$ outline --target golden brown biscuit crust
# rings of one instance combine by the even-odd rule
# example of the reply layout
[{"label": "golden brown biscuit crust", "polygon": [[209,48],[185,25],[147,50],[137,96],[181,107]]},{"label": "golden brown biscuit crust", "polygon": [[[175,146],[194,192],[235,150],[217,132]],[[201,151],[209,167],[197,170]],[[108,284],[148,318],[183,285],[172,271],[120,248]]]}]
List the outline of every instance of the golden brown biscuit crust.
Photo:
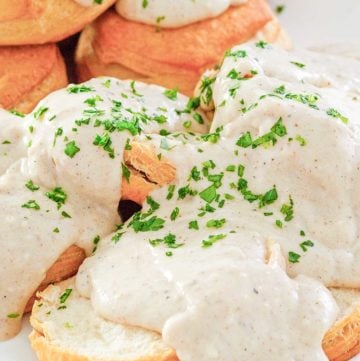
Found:
[{"label": "golden brown biscuit crust", "polygon": [[31,111],[41,99],[51,92],[67,85],[67,78],[65,66],[63,59],[58,49],[55,44],[49,44],[47,45],[41,45],[14,47],[0,47],[0,107],[7,109],[14,109],[26,113]]},{"label": "golden brown biscuit crust", "polygon": [[59,41],[81,30],[84,26],[92,21],[113,4],[117,0],[103,0],[101,4],[95,4],[89,7],[85,7],[80,5],[73,0],[0,0],[0,45],[12,45],[41,44]]},{"label": "golden brown biscuit crust", "polygon": [[156,83],[171,88],[178,86],[180,90],[186,94],[191,94],[194,87],[202,72],[218,63],[227,49],[237,44],[242,43],[250,39],[272,19],[273,15],[265,0],[250,0],[242,6],[232,7],[218,17],[206,20],[176,29],[163,29],[159,30],[155,27],[123,19],[113,11],[108,11],[85,29],[81,36],[77,52],[77,60],[80,80],[84,80],[90,77],[102,75],[114,75],[123,78],[135,78],[139,80]]},{"label": "golden brown biscuit crust", "polygon": [[[359,344],[360,326],[359,322],[360,316],[360,304],[356,309],[349,315],[338,322],[325,334],[323,341],[323,348],[330,361],[347,361],[359,353]],[[56,346],[56,344],[47,334],[41,322],[36,319],[36,305],[35,303],[33,314],[31,318],[31,323],[34,329],[31,334],[30,339],[32,347],[35,351],[40,361],[90,361],[88,357],[84,355],[75,354],[69,350]],[[170,349],[168,351],[158,355],[134,360],[135,361],[179,361],[174,351]],[[109,359],[93,359],[92,357],[91,361],[110,361]],[[352,330],[353,336],[349,335],[349,330]],[[50,291],[46,289],[45,293]],[[119,355],[119,361],[122,355]],[[354,344],[354,340],[358,342]]]},{"label": "golden brown biscuit crust", "polygon": [[50,269],[48,270],[45,278],[37,290],[34,294],[29,300],[27,304],[24,313],[31,312],[32,307],[36,298],[36,293],[45,289],[49,284],[56,283],[74,276],[77,272],[80,266],[85,258],[85,252],[80,248],[74,245],[68,248],[58,259]]},{"label": "golden brown biscuit crust", "polygon": [[323,340],[323,348],[331,361],[346,361],[360,353],[360,304],[358,304],[351,314],[343,318],[328,331]]}]

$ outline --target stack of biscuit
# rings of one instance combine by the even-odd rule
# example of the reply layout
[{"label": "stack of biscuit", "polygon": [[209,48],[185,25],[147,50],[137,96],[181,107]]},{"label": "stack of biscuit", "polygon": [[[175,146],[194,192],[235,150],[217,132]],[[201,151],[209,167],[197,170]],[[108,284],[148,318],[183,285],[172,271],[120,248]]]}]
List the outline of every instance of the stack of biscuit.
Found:
[{"label": "stack of biscuit", "polygon": [[[69,80],[79,82],[100,76],[111,76],[123,79],[132,79],[176,89],[187,95],[191,96],[203,72],[219,64],[225,51],[235,45],[257,38],[289,48],[290,42],[265,0],[249,0],[237,6],[232,6],[220,15],[175,28],[167,28],[126,19],[112,7],[117,0],[1,0],[0,5],[0,107],[18,112],[30,113],[40,100],[53,91],[67,85]],[[135,142],[130,150],[125,152],[124,161],[133,173],[132,181],[123,183],[122,199],[142,203],[149,192],[156,186],[167,184],[173,180],[175,169]],[[357,309],[356,320],[345,317],[329,332],[324,340],[324,348],[332,361],[346,360],[360,350],[358,337],[359,327],[359,313]],[[35,307],[32,318],[34,330],[30,339],[41,360],[91,360],[90,356],[79,357],[69,354],[68,350],[52,344],[46,328],[54,324],[42,322],[40,307]],[[86,253],[75,245],[66,250],[49,270],[38,290],[43,290],[50,284],[65,280],[76,273]],[[49,299],[58,299],[60,294],[73,283],[71,279],[47,289],[42,295],[41,305],[49,312],[53,306]],[[81,31],[74,59],[63,59],[58,43]],[[177,360],[174,350],[161,349],[162,354],[148,359],[146,353],[133,359]],[[34,295],[27,304],[26,311],[30,311],[35,300]],[[151,334],[153,344],[158,345],[160,336]],[[154,175],[145,165],[153,163]],[[204,112],[212,112],[212,106],[204,107]],[[148,344],[148,339],[144,336],[144,344]],[[78,317],[87,317],[85,312]],[[68,80],[68,74],[75,74]],[[65,63],[73,64],[67,68]]]},{"label": "stack of biscuit", "polygon": [[[232,6],[219,15],[171,29],[124,19],[116,10],[121,1],[111,0],[2,0],[0,4],[0,107],[18,113],[30,113],[46,95],[67,85],[69,81],[73,82],[82,81],[98,76],[109,75],[124,79],[133,79],[177,89],[188,95],[192,95],[203,71],[221,62],[224,52],[229,48],[257,36],[269,42],[276,42],[286,47],[289,42],[265,0],[249,0],[237,6]],[[50,283],[58,282],[75,274],[85,255],[82,250],[74,246],[64,253],[48,273],[39,289],[43,289]],[[138,189],[150,191],[154,185],[145,183],[142,177],[132,177],[137,184],[128,190],[125,183],[123,197],[142,204],[144,196]],[[76,66],[72,54],[65,52],[65,60],[58,45],[68,44],[68,38],[81,31],[76,51]],[[30,311],[34,300],[33,296],[29,301],[26,311]]]},{"label": "stack of biscuit", "polygon": [[49,0],[2,0],[0,4],[0,107],[26,113],[30,112],[41,99],[54,90],[64,87],[68,82],[65,63],[56,43],[76,33],[102,13],[113,4],[114,0],[103,0],[93,6],[86,8],[72,0],[53,1]]},{"label": "stack of biscuit", "polygon": [[[64,0],[60,1],[44,0],[3,0],[0,4],[0,107],[26,113],[30,112],[45,95],[66,85],[68,81],[77,82],[104,75],[114,76],[123,79],[133,79],[177,89],[188,95],[192,95],[195,86],[203,71],[219,63],[224,53],[228,48],[258,36],[269,42],[276,42],[286,47],[289,42],[265,0],[250,0],[238,6],[232,6],[220,15],[193,23],[170,29],[125,19],[112,6],[117,0]],[[66,55],[65,62],[56,43],[68,38],[82,30],[76,52],[76,72],[72,53]]]}]

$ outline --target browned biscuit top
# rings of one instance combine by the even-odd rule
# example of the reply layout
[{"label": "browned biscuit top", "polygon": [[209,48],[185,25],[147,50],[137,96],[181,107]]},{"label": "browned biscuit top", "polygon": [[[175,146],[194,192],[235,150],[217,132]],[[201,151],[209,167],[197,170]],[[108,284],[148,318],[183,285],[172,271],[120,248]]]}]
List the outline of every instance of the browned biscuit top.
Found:
[{"label": "browned biscuit top", "polygon": [[175,29],[165,29],[159,30],[152,26],[125,20],[113,11],[109,11],[99,18],[94,24],[97,33],[93,45],[98,56],[103,63],[120,63],[135,71],[149,75],[159,72],[163,73],[184,72],[193,72],[200,73],[206,68],[219,61],[219,54],[223,54],[225,50],[237,43],[241,43],[248,40],[267,23],[274,17],[265,0],[250,0],[244,5],[231,8],[218,17]]},{"label": "browned biscuit top", "polygon": [[16,105],[23,97],[29,93],[46,78],[53,68],[57,60],[57,47],[53,44],[39,46],[5,47],[0,47],[0,106],[9,109]]},{"label": "browned biscuit top", "polygon": [[109,7],[114,4],[115,0],[102,0],[101,4],[95,3],[91,6],[85,7],[72,0],[0,0],[0,45],[11,45],[44,44],[61,40],[79,31],[87,24],[92,21]]}]

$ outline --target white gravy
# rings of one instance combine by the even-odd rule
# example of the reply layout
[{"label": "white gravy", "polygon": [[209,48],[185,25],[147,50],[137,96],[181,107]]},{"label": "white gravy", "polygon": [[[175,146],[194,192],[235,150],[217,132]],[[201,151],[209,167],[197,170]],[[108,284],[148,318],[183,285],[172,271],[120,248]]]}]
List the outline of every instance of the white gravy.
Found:
[{"label": "white gravy", "polygon": [[14,162],[22,157],[26,154],[26,149],[27,149],[24,137],[25,133],[25,128],[24,123],[21,118],[10,113],[0,108],[0,130],[1,128],[0,137],[0,175],[2,175]]},{"label": "white gravy", "polygon": [[[195,137],[184,142],[179,136],[167,138],[169,149],[165,151],[160,147],[161,137],[153,136],[152,142],[175,164],[178,171],[171,200],[168,187],[153,192],[148,206],[116,234],[105,238],[96,254],[84,261],[77,278],[77,288],[83,296],[91,298],[96,313],[115,322],[136,325],[161,332],[165,342],[174,347],[180,359],[188,361],[217,360],[302,360],[327,360],[321,348],[321,339],[334,321],[338,311],[335,301],[324,286],[360,287],[359,222],[359,179],[360,172],[358,78],[359,63],[341,58],[324,57],[308,52],[284,52],[267,47],[245,45],[232,50],[225,59],[213,87],[216,110],[211,132],[216,132],[217,127],[224,127],[215,143]],[[273,252],[272,245],[281,248],[282,255],[267,265],[267,259]],[[283,256],[286,261],[286,269],[292,280],[281,267]],[[252,137],[250,146],[247,135]]]},{"label": "white gravy", "polygon": [[[18,160],[0,179],[1,254],[2,274],[0,281],[0,339],[5,339],[14,335],[20,327],[21,316],[27,301],[43,279],[46,272],[64,250],[76,243],[90,254],[94,246],[93,241],[96,236],[105,236],[112,232],[120,221],[117,211],[121,190],[121,164],[126,140],[132,136],[127,130],[121,130],[123,125],[133,123],[133,131],[155,133],[165,129],[171,132],[185,130],[183,123],[189,121],[191,131],[206,132],[207,126],[199,124],[193,119],[194,113],[178,115],[175,110],[186,108],[188,98],[177,93],[176,99],[172,100],[165,96],[163,88],[139,83],[122,82],[106,78],[90,81],[80,86],[72,86],[54,93],[43,100],[32,114],[19,121],[6,113],[1,113],[1,122],[5,124],[1,129],[1,137],[12,142],[1,147],[13,147],[0,158],[0,170],[5,171],[9,165],[9,159]],[[58,197],[66,194],[66,201],[62,203],[45,196],[47,192],[54,192],[55,187],[61,187]],[[92,144],[98,135],[104,139],[104,135],[110,136],[112,143],[106,148]],[[16,132],[7,119],[18,125]]]},{"label": "white gravy", "polygon": [[[216,107],[214,120],[209,134],[203,136],[207,126],[195,124],[192,116],[174,111],[186,107],[187,98],[168,99],[159,87],[137,84],[131,88],[129,82],[105,83],[98,79],[84,84],[95,91],[76,94],[60,91],[46,98],[32,115],[24,119],[36,128],[26,157],[14,164],[0,180],[0,214],[3,218],[0,261],[6,265],[0,284],[0,336],[5,339],[17,331],[20,317],[7,317],[21,311],[27,299],[58,255],[71,244],[76,243],[91,251],[95,234],[101,238],[96,252],[83,263],[77,277],[77,290],[85,297],[90,298],[95,311],[104,318],[161,332],[166,343],[173,347],[182,361],[248,361],[328,360],[321,347],[322,338],[338,316],[338,306],[326,286],[360,287],[360,259],[359,234],[360,200],[358,185],[360,180],[359,62],[310,52],[284,52],[261,43],[233,48],[227,55],[216,79],[202,96],[212,98]],[[121,112],[125,116],[127,106],[138,112],[157,113],[164,107],[168,108],[166,129],[172,132],[183,131],[183,122],[191,119],[195,134],[180,133],[164,136],[155,134],[165,126],[155,121],[148,122],[143,133],[134,137],[139,142],[152,143],[158,153],[170,160],[177,168],[175,183],[152,192],[142,211],[112,233],[118,220],[116,209],[120,191],[122,153],[127,139],[133,137],[127,132],[111,132],[114,159],[109,157],[110,151],[93,145],[94,137],[104,134],[104,125],[95,128],[97,118],[103,120],[112,118],[117,114],[115,99],[122,101]],[[61,186],[69,197],[60,209],[43,193]],[[71,158],[64,154],[64,147],[73,141],[80,150]],[[20,207],[31,198],[42,206],[38,211]],[[30,178],[42,188],[33,193],[23,185]],[[54,135],[59,127],[63,129],[54,146]],[[28,242],[13,242],[15,226],[17,238]],[[84,118],[91,113],[90,124],[84,124]],[[72,215],[71,219],[60,214],[63,210]],[[123,100],[121,92],[131,97]],[[40,115],[42,106],[49,109]],[[81,127],[74,121],[83,119]],[[25,280],[18,275],[26,272]],[[52,232],[58,226],[60,233]]]},{"label": "white gravy", "polygon": [[209,18],[216,17],[225,11],[231,6],[239,5],[244,3],[248,0],[146,0],[118,0],[116,4],[116,9],[118,13],[126,19],[166,28],[174,28],[183,26]]}]

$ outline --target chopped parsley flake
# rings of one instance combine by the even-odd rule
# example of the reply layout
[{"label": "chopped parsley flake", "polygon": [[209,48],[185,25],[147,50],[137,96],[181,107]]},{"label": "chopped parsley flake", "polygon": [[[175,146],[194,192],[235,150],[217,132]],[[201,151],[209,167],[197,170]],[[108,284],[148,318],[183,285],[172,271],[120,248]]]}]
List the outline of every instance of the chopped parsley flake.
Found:
[{"label": "chopped parsley flake", "polygon": [[64,153],[71,158],[73,158],[80,150],[80,148],[78,148],[75,142],[76,141],[72,141],[68,143],[67,143],[65,148]]},{"label": "chopped parsley flake", "polygon": [[200,96],[202,101],[207,105],[209,105],[213,98],[213,83],[215,82],[216,78],[217,77],[209,77],[205,76],[202,80],[201,82],[200,89]]},{"label": "chopped parsley flake", "polygon": [[207,202],[208,203],[210,203],[215,200],[215,199],[217,195],[216,189],[215,185],[212,185],[210,186],[199,193],[200,198]]},{"label": "chopped parsley flake", "polygon": [[95,140],[94,138],[93,144],[102,148],[107,152],[110,158],[115,158],[114,149],[110,146],[112,145],[112,141],[109,134],[108,133],[104,133],[102,136],[98,135],[96,135]]},{"label": "chopped parsley flake", "polygon": [[282,137],[286,135],[287,133],[287,131],[283,123],[281,116],[273,126],[272,125],[271,131],[277,135],[277,136]]},{"label": "chopped parsley flake", "polygon": [[261,208],[274,202],[278,199],[278,196],[277,191],[275,186],[273,186],[273,188],[268,191],[263,195],[260,197],[259,208]]},{"label": "chopped parsley flake", "polygon": [[300,255],[294,252],[290,251],[288,254],[288,261],[291,263],[299,263],[299,261],[301,257]]},{"label": "chopped parsley flake", "polygon": [[178,199],[183,199],[188,195],[193,196],[197,194],[197,192],[191,189],[190,190],[190,185],[186,185],[185,187],[182,187],[178,189]]},{"label": "chopped parsley flake", "polygon": [[62,211],[61,215],[65,218],[72,218],[67,212],[63,211]]},{"label": "chopped parsley flake", "polygon": [[284,11],[285,7],[284,5],[277,5],[275,8],[275,12],[278,14],[280,14]]},{"label": "chopped parsley flake", "polygon": [[126,179],[127,183],[129,183],[130,179],[131,173],[127,166],[123,163],[121,163],[122,169],[122,174],[125,179]]},{"label": "chopped parsley flake", "polygon": [[189,129],[190,128],[192,124],[191,120],[186,120],[188,121],[183,122],[183,126],[185,129]]},{"label": "chopped parsley flake", "polygon": [[283,229],[283,222],[280,220],[276,220],[275,223],[276,226],[281,229],[282,227]]},{"label": "chopped parsley flake", "polygon": [[138,93],[135,88],[135,86],[136,82],[134,81],[133,80],[130,84],[130,88],[132,93],[136,96],[141,97],[143,97],[143,95]]},{"label": "chopped parsley flake", "polygon": [[307,142],[302,136],[298,135],[296,135],[295,140],[299,142],[300,146],[304,146],[308,143]]},{"label": "chopped parsley flake", "polygon": [[203,118],[199,113],[195,113],[193,116],[193,119],[199,124],[204,124],[204,122]]},{"label": "chopped parsley flake", "polygon": [[89,98],[84,101],[84,103],[90,106],[91,107],[96,107],[97,104],[95,104],[99,101],[103,101],[103,99],[98,95],[95,96],[90,98]]},{"label": "chopped parsley flake", "polygon": [[160,204],[154,200],[151,196],[148,196],[146,199],[147,204],[150,206],[149,210],[141,216],[143,217],[141,218],[145,218],[152,214],[157,210],[160,208]]},{"label": "chopped parsley flake", "polygon": [[253,139],[250,132],[245,133],[237,140],[236,145],[237,145],[243,148],[247,148],[251,146],[254,149],[261,145],[266,147],[269,145],[275,145],[277,141],[277,137],[284,137],[287,133],[286,127],[284,125],[281,116],[277,121],[271,128],[270,132],[263,135],[254,140]]},{"label": "chopped parsley flake", "polygon": [[28,202],[22,205],[22,208],[24,208],[36,210],[40,210],[40,207],[38,203],[34,200],[29,200]]},{"label": "chopped parsley flake", "polygon": [[180,211],[178,207],[175,207],[173,211],[171,213],[170,218],[172,221],[176,220],[176,219],[178,216]]},{"label": "chopped parsley flake", "polygon": [[224,239],[227,236],[224,234],[219,234],[217,235],[211,235],[207,240],[203,240],[202,243],[202,248],[208,248],[212,246],[214,246],[212,245],[220,240]]},{"label": "chopped parsley flake", "polygon": [[241,177],[243,176],[245,169],[245,167],[244,166],[240,164],[238,167],[238,176]]},{"label": "chopped parsley flake", "polygon": [[326,111],[326,113],[330,116],[340,119],[344,124],[348,124],[348,118],[347,118],[341,114],[336,109],[332,108],[331,108]]},{"label": "chopped parsley flake", "polygon": [[194,220],[195,221],[190,221],[189,224],[189,229],[199,230],[199,228],[198,221]]},{"label": "chopped parsley flake", "polygon": [[67,300],[71,294],[72,293],[72,289],[69,288],[64,291],[64,292],[60,297],[60,304],[64,304]]},{"label": "chopped parsley flake", "polygon": [[54,135],[53,147],[54,146],[56,145],[56,141],[58,137],[59,137],[63,134],[63,130],[61,127],[57,129]]},{"label": "chopped parsley flake", "polygon": [[40,106],[34,113],[34,118],[38,120],[42,120],[44,115],[49,109],[48,107]]},{"label": "chopped parsley flake", "polygon": [[125,146],[125,150],[131,150],[132,148],[131,143],[130,145],[130,140],[131,139],[127,138]]},{"label": "chopped parsley flake", "polygon": [[184,243],[177,243],[175,234],[170,233],[163,238],[161,238],[149,240],[149,243],[154,247],[158,246],[159,244],[163,244],[167,246],[168,248],[175,249],[180,247],[184,245]]},{"label": "chopped parsley flake", "polygon": [[162,219],[156,216],[154,216],[147,220],[141,220],[140,217],[140,213],[138,213],[134,215],[132,220],[129,224],[130,227],[131,225],[136,233],[140,232],[155,231],[162,229],[164,226],[165,220]]},{"label": "chopped parsley flake", "polygon": [[98,244],[99,244],[100,240],[100,236],[98,234],[93,240],[94,247],[93,248],[92,253],[96,252]]},{"label": "chopped parsley flake", "polygon": [[166,17],[164,16],[158,16],[156,19],[156,23],[159,24],[164,20],[165,20]]},{"label": "chopped parsley flake", "polygon": [[26,188],[27,188],[31,191],[34,192],[38,190],[39,190],[40,187],[39,186],[34,184],[32,180],[30,180],[25,184]]},{"label": "chopped parsley flake", "polygon": [[10,112],[10,113],[17,116],[22,118],[25,117],[25,114],[22,113],[14,109],[8,111]]},{"label": "chopped parsley flake", "polygon": [[163,94],[169,99],[172,100],[176,100],[178,95],[178,89],[167,89],[169,90],[165,90]]},{"label": "chopped parsley flake", "polygon": [[166,198],[167,200],[171,200],[173,197],[175,189],[175,185],[169,185],[168,189],[168,193]]},{"label": "chopped parsley flake", "polygon": [[220,127],[216,128],[215,132],[202,135],[201,138],[203,141],[213,143],[217,143],[220,138],[220,133],[223,129],[223,127]]},{"label": "chopped parsley flake", "polygon": [[236,166],[234,165],[230,165],[226,167],[226,171],[231,172],[235,172],[236,168]]},{"label": "chopped parsley flake", "polygon": [[161,129],[159,133],[161,136],[166,136],[172,133],[170,133],[170,132],[165,129]]},{"label": "chopped parsley flake", "polygon": [[125,232],[117,232],[111,239],[115,244],[119,241]]},{"label": "chopped parsley flake", "polygon": [[305,66],[305,64],[294,61],[291,61],[290,63],[300,68],[304,68]]},{"label": "chopped parsley flake", "polygon": [[17,312],[15,313],[11,313],[7,315],[7,318],[14,319],[18,318],[20,315],[21,314]]},{"label": "chopped parsley flake", "polygon": [[194,166],[191,171],[189,178],[189,180],[192,179],[195,181],[199,181],[201,178],[201,173],[196,166]]},{"label": "chopped parsley flake", "polygon": [[252,137],[250,133],[251,132],[246,132],[240,137],[236,143],[236,145],[240,146],[241,147],[246,148],[252,145]]},{"label": "chopped parsley flake", "polygon": [[305,252],[307,252],[308,248],[309,247],[313,247],[314,245],[314,244],[311,240],[307,240],[303,242],[300,245],[301,249]]},{"label": "chopped parsley flake", "polygon": [[76,93],[93,92],[94,90],[93,88],[85,86],[86,85],[70,85],[67,89],[68,93]]},{"label": "chopped parsley flake", "polygon": [[301,94],[287,93],[286,95],[285,93],[285,98],[293,100],[307,105],[310,107],[315,109],[319,109],[316,103],[319,98],[317,95],[311,94]]},{"label": "chopped parsley flake", "polygon": [[290,195],[289,197],[289,202],[288,204],[286,203],[281,206],[280,212],[285,216],[284,221],[288,222],[292,220],[294,216],[294,203]]},{"label": "chopped parsley flake", "polygon": [[285,94],[286,90],[284,85],[282,85],[280,86],[274,90],[274,93],[279,94]]},{"label": "chopped parsley flake", "polygon": [[226,223],[226,219],[222,218],[224,219],[212,219],[207,222],[206,225],[209,228],[220,228]]},{"label": "chopped parsley flake", "polygon": [[155,115],[152,119],[158,123],[161,124],[163,124],[167,122],[167,117],[165,115],[161,114],[162,115]]},{"label": "chopped parsley flake", "polygon": [[262,40],[258,41],[256,44],[255,43],[256,47],[260,48],[265,49],[268,44],[268,43]]},{"label": "chopped parsley flake", "polygon": [[58,209],[62,206],[61,205],[65,204],[67,197],[67,195],[61,187],[57,187],[52,190],[53,191],[47,192],[44,194],[50,199],[57,203]]},{"label": "chopped parsley flake", "polygon": [[101,83],[105,86],[103,87],[110,88],[111,84],[111,80],[109,79],[108,79],[103,83]]},{"label": "chopped parsley flake", "polygon": [[247,55],[246,51],[242,50],[233,51],[229,50],[227,52],[226,50],[225,57],[234,57],[236,59],[241,58],[245,58]]}]

